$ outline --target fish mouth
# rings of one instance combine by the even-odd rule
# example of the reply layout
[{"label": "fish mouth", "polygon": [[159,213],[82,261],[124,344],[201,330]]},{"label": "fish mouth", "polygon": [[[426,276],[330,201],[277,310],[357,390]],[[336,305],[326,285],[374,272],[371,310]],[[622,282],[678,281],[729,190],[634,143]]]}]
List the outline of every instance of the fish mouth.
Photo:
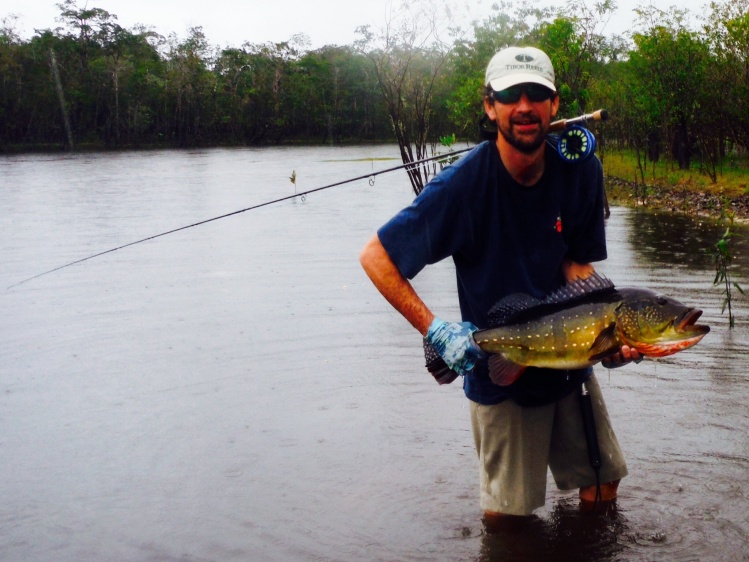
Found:
[{"label": "fish mouth", "polygon": [[667,330],[663,333],[663,337],[656,341],[646,342],[634,342],[630,344],[643,354],[652,357],[663,357],[671,355],[688,348],[698,343],[710,330],[710,326],[695,324],[702,314],[702,310],[696,309],[687,309],[684,313],[677,317],[672,322],[673,331]]},{"label": "fish mouth", "polygon": [[686,333],[691,335],[702,334],[704,335],[710,331],[710,327],[706,325],[700,325],[696,324],[697,320],[701,317],[703,311],[699,309],[688,309],[687,311],[674,321],[674,328],[679,333]]}]

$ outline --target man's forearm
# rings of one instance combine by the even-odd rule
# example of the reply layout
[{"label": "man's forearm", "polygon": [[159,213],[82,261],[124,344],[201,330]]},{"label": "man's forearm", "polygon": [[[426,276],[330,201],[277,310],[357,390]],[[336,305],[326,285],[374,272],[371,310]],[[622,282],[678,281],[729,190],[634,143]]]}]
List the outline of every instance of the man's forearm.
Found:
[{"label": "man's forearm", "polygon": [[373,283],[386,300],[412,324],[422,335],[426,335],[434,316],[415,291],[410,283],[400,272],[389,256],[376,234],[365,246],[360,255],[360,263]]}]

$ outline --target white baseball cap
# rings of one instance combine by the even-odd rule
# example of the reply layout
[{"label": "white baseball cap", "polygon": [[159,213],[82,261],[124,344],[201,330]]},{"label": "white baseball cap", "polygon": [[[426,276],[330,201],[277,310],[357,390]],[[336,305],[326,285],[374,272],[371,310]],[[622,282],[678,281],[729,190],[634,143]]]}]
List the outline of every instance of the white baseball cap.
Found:
[{"label": "white baseball cap", "polygon": [[490,86],[495,91],[500,91],[521,83],[536,83],[544,86],[556,92],[554,70],[550,59],[542,50],[532,47],[509,47],[495,54],[487,66],[485,78],[485,85]]}]

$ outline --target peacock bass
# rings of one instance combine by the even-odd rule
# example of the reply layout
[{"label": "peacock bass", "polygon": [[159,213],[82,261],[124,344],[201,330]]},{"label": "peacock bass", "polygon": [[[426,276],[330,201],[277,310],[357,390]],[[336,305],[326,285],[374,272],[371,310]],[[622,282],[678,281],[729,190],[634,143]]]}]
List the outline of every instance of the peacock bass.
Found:
[{"label": "peacock bass", "polygon": [[588,367],[617,352],[622,345],[628,345],[644,356],[655,357],[668,356],[695,345],[710,331],[709,326],[695,324],[703,312],[647,289],[631,288],[616,289],[613,283],[607,278],[595,274],[588,278],[568,284],[541,301],[523,293],[510,295],[497,303],[489,313],[491,328],[473,333],[476,344],[489,355],[489,373],[495,383],[503,386],[513,383],[528,366],[558,369],[572,369]]}]

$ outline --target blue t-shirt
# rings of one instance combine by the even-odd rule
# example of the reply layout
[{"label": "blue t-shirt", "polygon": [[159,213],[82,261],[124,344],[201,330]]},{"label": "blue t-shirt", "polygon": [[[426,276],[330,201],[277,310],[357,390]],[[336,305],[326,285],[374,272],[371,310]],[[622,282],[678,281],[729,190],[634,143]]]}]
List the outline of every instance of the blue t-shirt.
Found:
[{"label": "blue t-shirt", "polygon": [[[494,142],[483,142],[463,158],[434,177],[410,206],[404,209],[379,229],[378,236],[386,251],[404,277],[412,279],[427,265],[452,256],[456,268],[457,284],[462,320],[471,322],[480,328],[488,328],[488,312],[497,301],[510,294],[520,292],[541,298],[565,284],[560,264],[567,258],[582,264],[606,259],[603,205],[603,176],[600,161],[594,157],[580,164],[566,164],[552,150],[546,150],[545,172],[535,186],[523,186],[514,181],[505,168]],[[490,382],[485,362],[464,378],[464,388],[468,398],[483,404],[497,403],[508,397],[508,390]]]}]

